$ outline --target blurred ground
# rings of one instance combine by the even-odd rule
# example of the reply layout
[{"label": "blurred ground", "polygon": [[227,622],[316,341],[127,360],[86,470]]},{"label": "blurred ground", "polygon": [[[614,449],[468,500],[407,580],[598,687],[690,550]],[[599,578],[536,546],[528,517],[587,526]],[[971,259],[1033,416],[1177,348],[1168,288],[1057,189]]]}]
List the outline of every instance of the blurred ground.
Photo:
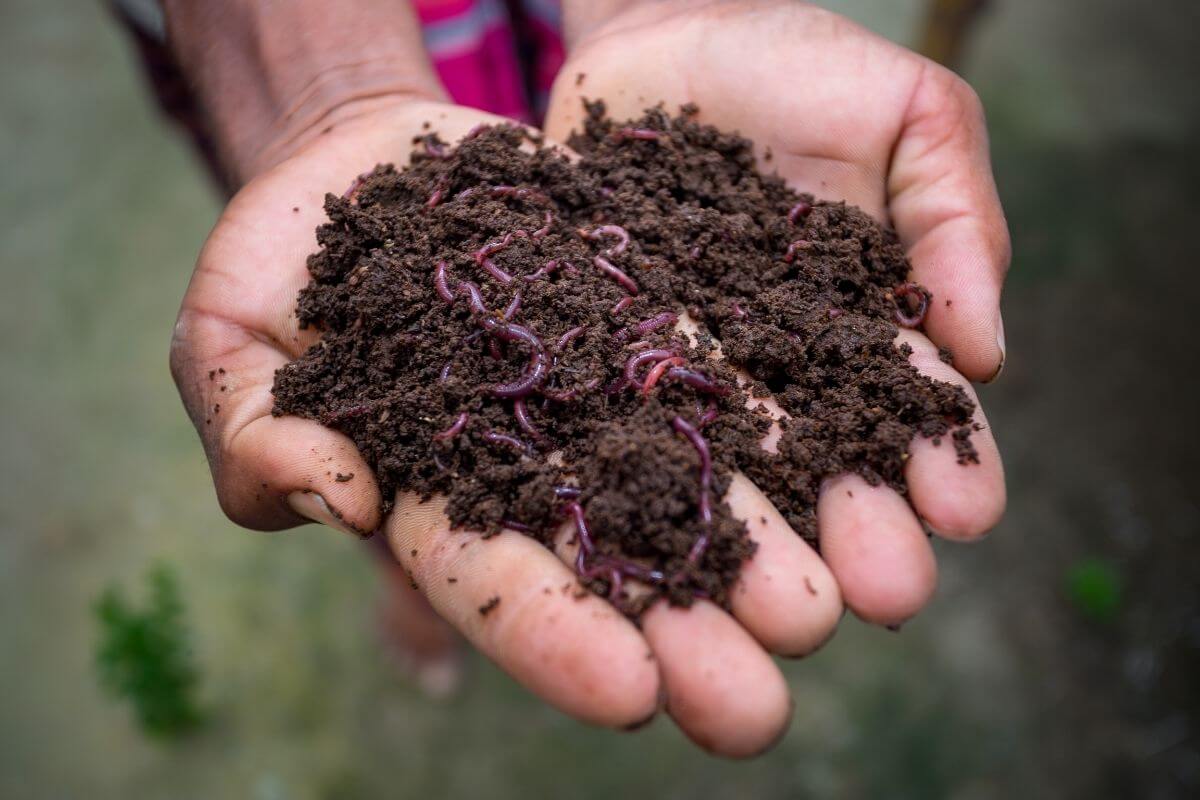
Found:
[{"label": "blurred ground", "polygon": [[[1015,235],[1016,257],[1005,304],[1010,362],[1002,381],[982,393],[1008,463],[1011,506],[1002,528],[978,547],[939,546],[944,576],[933,608],[897,635],[846,620],[837,639],[816,658],[786,667],[798,706],[791,732],[772,755],[745,765],[703,757],[663,721],[632,737],[588,730],[541,706],[490,665],[476,658],[467,692],[446,704],[426,700],[398,679],[374,635],[374,573],[357,543],[314,527],[274,537],[237,531],[214,503],[203,458],[165,369],[168,336],[192,261],[218,208],[188,150],[155,118],[126,47],[92,2],[0,0],[0,681],[0,796],[125,798],[588,797],[1194,797],[1200,795],[1200,515],[1195,488],[1196,296],[1200,281],[1192,239],[1200,210],[1198,6],[1189,2],[996,0],[964,67],[989,106],[999,180]],[[197,636],[212,723],[183,745],[150,744],[95,686],[90,604],[111,579],[132,582],[158,557],[178,567]],[[1067,572],[1091,558],[1115,570],[1122,588],[1120,605],[1108,621],[1090,620],[1065,592]],[[889,36],[910,41],[919,3],[830,3]]]}]

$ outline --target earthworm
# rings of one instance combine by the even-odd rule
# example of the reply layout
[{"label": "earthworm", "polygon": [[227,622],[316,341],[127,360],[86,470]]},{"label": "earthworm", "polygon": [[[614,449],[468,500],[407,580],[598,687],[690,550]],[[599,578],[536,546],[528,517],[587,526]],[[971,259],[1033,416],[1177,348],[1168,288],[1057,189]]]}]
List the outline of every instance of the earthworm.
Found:
[{"label": "earthworm", "polygon": [[459,414],[454,423],[444,430],[434,435],[432,439],[441,441],[453,439],[459,435],[465,428],[469,419],[469,413],[465,411]]},{"label": "earthworm", "polygon": [[[710,377],[698,371],[677,366],[672,366],[667,373],[667,377],[684,383],[705,394],[714,395],[724,395],[728,393],[728,388],[717,383]],[[661,362],[656,368],[666,362]],[[649,391],[647,388],[642,391]]]},{"label": "earthworm", "polygon": [[622,313],[633,303],[635,298],[632,296],[626,296],[620,300],[611,307],[609,312],[611,316],[618,316]]},{"label": "earthworm", "polygon": [[540,432],[532,423],[529,418],[524,397],[518,397],[513,400],[513,407],[514,415],[519,426],[536,441],[540,441],[544,438]]},{"label": "earthworm", "polygon": [[342,195],[342,199],[347,200],[353,200],[358,191],[369,177],[371,173],[367,172],[359,175],[353,180],[348,188]]},{"label": "earthworm", "polygon": [[436,142],[427,136],[423,141],[425,154],[431,158],[440,159],[444,159],[448,157],[445,145]]},{"label": "earthworm", "polygon": [[560,353],[575,339],[588,330],[586,326],[581,325],[570,329],[563,334],[557,341],[554,347],[555,352]]},{"label": "earthworm", "polygon": [[327,426],[334,424],[343,420],[363,415],[371,412],[379,405],[379,401],[351,405],[339,410],[327,412],[320,417],[320,421]]},{"label": "earthworm", "polygon": [[488,348],[490,357],[495,361],[501,361],[504,357],[499,344],[495,338],[488,338]]},{"label": "earthworm", "polygon": [[444,180],[439,182],[432,194],[430,196],[426,203],[426,208],[433,208],[440,204],[444,198],[448,189],[446,182]]},{"label": "earthworm", "polygon": [[493,396],[508,398],[524,397],[539,387],[546,377],[548,370],[546,348],[541,339],[526,327],[513,323],[503,323],[492,320],[481,320],[485,328],[495,337],[507,342],[522,341],[530,346],[530,358],[525,372],[518,380],[508,384],[502,384],[492,387]]},{"label": "earthworm", "polygon": [[531,200],[538,203],[545,204],[550,202],[549,197],[539,190],[530,188],[520,188],[509,185],[497,185],[490,188],[490,193],[493,198],[504,197],[514,197],[520,200]]},{"label": "earthworm", "polygon": [[790,263],[794,260],[796,252],[800,250],[805,250],[809,248],[811,243],[806,240],[796,240],[789,244],[784,257],[785,262]]},{"label": "earthworm", "polygon": [[703,428],[715,421],[719,414],[719,411],[715,401],[710,398],[705,411],[699,415],[698,422],[698,428]]},{"label": "earthworm", "polygon": [[448,304],[452,304],[456,298],[449,288],[446,273],[449,264],[444,260],[440,260],[436,266],[434,274],[434,283],[437,294]]},{"label": "earthworm", "polygon": [[689,257],[694,260],[699,259],[702,253],[701,247],[697,246],[693,246],[689,251]]},{"label": "earthworm", "polygon": [[733,302],[731,305],[731,312],[734,317],[739,320],[744,319],[748,316],[746,311],[741,306],[738,302]]},{"label": "earthworm", "polygon": [[455,195],[453,199],[454,201],[462,200],[468,197],[477,191],[477,187],[469,187],[462,190]]},{"label": "earthworm", "polygon": [[677,356],[674,352],[666,349],[651,349],[639,352],[629,358],[624,367],[624,382],[621,386],[637,384],[637,372],[643,364],[654,363]]},{"label": "earthworm", "polygon": [[553,222],[553,215],[550,211],[544,212],[544,226],[534,231],[530,235],[531,239],[537,240],[548,234],[551,230]]},{"label": "earthworm", "polygon": [[501,519],[500,525],[505,528],[511,529],[523,533],[532,533],[534,530],[532,526],[510,519]]},{"label": "earthworm", "polygon": [[621,254],[628,246],[630,239],[630,235],[626,229],[618,225],[612,224],[605,224],[590,231],[580,230],[580,235],[587,239],[594,240],[607,235],[615,236],[619,239],[613,246],[605,250],[604,254],[608,256],[616,256]]},{"label": "earthworm", "polygon": [[452,361],[448,361],[442,369],[439,375],[439,382],[444,383],[447,381],[450,375],[453,363]]},{"label": "earthworm", "polygon": [[585,558],[591,555],[594,550],[594,546],[582,507],[577,501],[573,500],[563,506],[563,511],[573,517],[576,527],[576,532],[579,544],[579,549],[576,560],[576,572],[582,572]]},{"label": "earthworm", "polygon": [[[931,296],[930,292],[918,283],[908,282],[895,288],[892,293],[897,301],[897,307],[894,313],[896,322],[904,327],[915,328],[921,325],[924,320],[929,307]],[[910,313],[904,310],[900,301],[904,298],[914,294],[918,296],[918,304],[916,310]]]},{"label": "earthworm", "polygon": [[482,438],[487,441],[493,443],[506,445],[518,450],[524,454],[528,454],[530,450],[529,446],[521,440],[508,434],[492,430],[482,433]]},{"label": "earthworm", "polygon": [[835,319],[840,317],[845,313],[843,309],[837,308],[828,308],[828,315],[830,319]]},{"label": "earthworm", "polygon": [[678,315],[673,312],[663,312],[637,323],[634,327],[634,331],[641,336],[645,336],[666,325],[674,325],[678,320]]},{"label": "earthworm", "polygon": [[468,141],[474,139],[484,131],[489,129],[491,126],[483,123],[479,123],[474,126],[467,132],[463,138],[463,141]]},{"label": "earthworm", "polygon": [[478,262],[481,268],[497,280],[504,284],[510,283],[513,279],[512,275],[508,273],[499,267],[489,258],[484,258]]},{"label": "earthworm", "polygon": [[615,266],[602,255],[596,255],[593,260],[595,264],[598,268],[628,291],[630,295],[637,296],[639,289],[635,281],[624,272]]},{"label": "earthworm", "polygon": [[522,277],[524,281],[532,283],[543,278],[547,278],[552,274],[562,268],[570,265],[566,262],[553,259],[534,272]]},{"label": "earthworm", "polygon": [[805,218],[810,214],[813,208],[811,203],[802,200],[795,205],[788,211],[787,216],[789,223],[796,224],[797,220]]},{"label": "earthworm", "polygon": [[503,313],[503,320],[510,321],[519,312],[522,302],[522,294],[520,290],[517,290],[509,304]]},{"label": "earthworm", "polygon": [[648,395],[666,371],[674,367],[679,367],[686,363],[685,359],[676,356],[658,361],[648,372],[641,388],[642,395]]},{"label": "earthworm", "polygon": [[567,485],[555,486],[554,490],[556,497],[569,500],[577,499],[581,493],[581,489],[578,487]]},{"label": "earthworm", "polygon": [[651,129],[645,128],[624,127],[616,129],[612,134],[613,141],[619,142],[629,139],[635,140],[656,141],[661,137],[661,132]]},{"label": "earthworm", "polygon": [[707,547],[712,520],[711,499],[712,466],[711,455],[707,441],[697,429],[680,416],[676,416],[672,422],[674,430],[688,439],[697,452],[700,460],[699,476],[700,480],[699,500],[698,504],[701,520],[706,529],[697,539],[688,553],[688,562],[694,565],[699,563]]}]

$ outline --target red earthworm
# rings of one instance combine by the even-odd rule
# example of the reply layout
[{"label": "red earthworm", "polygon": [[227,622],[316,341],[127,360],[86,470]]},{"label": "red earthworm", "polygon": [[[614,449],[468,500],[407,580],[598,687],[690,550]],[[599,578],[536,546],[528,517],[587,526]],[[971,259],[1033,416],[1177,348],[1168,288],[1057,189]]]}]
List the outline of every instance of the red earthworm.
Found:
[{"label": "red earthworm", "polygon": [[528,444],[513,436],[493,430],[489,430],[482,434],[482,438],[486,441],[497,444],[503,444],[518,450],[527,455],[530,451]]},{"label": "red earthworm", "polygon": [[646,349],[650,346],[650,342],[646,340],[638,340],[625,346],[625,349],[634,352]]},{"label": "red earthworm", "polygon": [[513,400],[513,406],[514,416],[519,426],[536,441],[540,441],[544,438],[540,432],[532,423],[529,418],[524,398],[519,397]]},{"label": "red earthworm", "polygon": [[796,224],[797,220],[805,218],[810,214],[813,208],[811,203],[801,200],[788,211],[787,216],[789,223]]},{"label": "red earthworm", "polygon": [[455,296],[448,286],[447,273],[448,263],[444,260],[440,260],[435,268],[434,279],[435,289],[438,295],[448,304],[452,304],[455,300]]},{"label": "red earthworm", "polygon": [[503,313],[503,320],[510,321],[519,312],[522,302],[522,292],[518,289]]},{"label": "red earthworm", "polygon": [[632,295],[637,296],[639,289],[635,281],[620,269],[615,266],[602,255],[596,255],[593,260],[594,264],[602,271],[618,283]]},{"label": "red earthworm", "polygon": [[700,488],[698,505],[701,520],[706,529],[696,540],[688,555],[688,561],[694,565],[699,563],[707,546],[712,521],[711,498],[712,466],[711,453],[707,442],[701,433],[681,416],[676,416],[672,422],[674,430],[688,439],[697,452],[700,460],[699,474],[700,480]]},{"label": "red earthworm", "polygon": [[555,353],[560,353],[564,351],[566,347],[570,345],[572,341],[587,331],[587,327],[582,325],[570,329],[563,334],[557,341],[554,347]]},{"label": "red earthworm", "polygon": [[532,526],[508,518],[500,520],[500,525],[505,528],[511,529],[523,533],[532,533],[534,529]]},{"label": "red earthworm", "polygon": [[358,191],[370,176],[371,172],[366,172],[357,176],[343,194],[342,199],[350,201],[354,199]]},{"label": "red earthworm", "polygon": [[369,413],[379,406],[381,401],[369,402],[351,405],[335,411],[329,411],[321,415],[320,420],[322,424],[329,426],[347,419],[360,416]]},{"label": "red earthworm", "polygon": [[561,485],[554,488],[556,497],[570,500],[577,499],[581,493],[581,489],[578,487],[567,485]]},{"label": "red earthworm", "polygon": [[442,179],[438,184],[426,203],[426,208],[433,208],[440,204],[444,198],[448,189],[446,182]]},{"label": "red earthworm", "polygon": [[652,349],[639,352],[629,358],[624,367],[624,385],[630,385],[638,383],[637,372],[643,364],[654,363],[677,356],[674,352],[666,349]]},{"label": "red earthworm", "polygon": [[739,303],[733,302],[731,305],[731,312],[733,317],[740,320],[744,319],[748,316],[747,312],[743,309]]},{"label": "red earthworm", "polygon": [[530,359],[524,373],[518,380],[511,383],[494,386],[491,391],[494,396],[509,398],[523,397],[537,389],[546,378],[548,370],[546,349],[541,339],[526,327],[512,323],[502,323],[492,320],[490,327],[484,319],[484,327],[495,337],[507,342],[522,341],[530,346]]},{"label": "red earthworm", "polygon": [[622,313],[633,303],[635,298],[632,296],[626,296],[620,300],[610,308],[610,315],[615,317],[620,315]]},{"label": "red earthworm", "polygon": [[789,244],[789,245],[784,256],[784,261],[790,263],[794,260],[796,251],[807,250],[812,244],[806,240],[796,240]]},{"label": "red earthworm", "polygon": [[488,243],[472,254],[478,265],[502,283],[507,284],[513,280],[512,276],[500,268],[491,260],[490,256],[510,246],[514,238],[527,238],[529,234],[523,230],[519,229],[504,235],[502,239]]},{"label": "red earthworm", "polygon": [[618,241],[612,246],[603,251],[606,256],[616,256],[621,254],[628,246],[630,239],[630,235],[626,229],[618,225],[612,224],[606,224],[589,231],[579,229],[580,235],[587,239],[594,240],[609,235],[618,237]]},{"label": "red earthworm", "polygon": [[541,204],[548,204],[550,201],[549,197],[539,190],[530,188],[520,188],[509,185],[497,185],[490,188],[490,193],[493,198],[504,197],[513,197],[519,200],[529,200]]},{"label": "red earthworm", "polygon": [[843,309],[837,308],[828,308],[828,315],[830,319],[835,319],[840,317],[845,313]]},{"label": "red earthworm", "polygon": [[[690,369],[674,366],[666,373],[668,378],[675,379],[692,387],[701,393],[720,396],[728,393],[728,388],[717,383],[710,377],[700,372]],[[659,366],[664,362],[660,362]]]},{"label": "red earthworm", "polygon": [[678,315],[673,312],[663,312],[637,323],[634,327],[634,331],[639,335],[644,336],[666,325],[674,325],[678,320]]},{"label": "red earthworm", "polygon": [[663,133],[655,130],[645,128],[623,127],[614,131],[611,136],[615,142],[620,142],[629,139],[636,140],[657,141]]},{"label": "red earthworm", "polygon": [[434,435],[432,439],[441,441],[453,439],[459,435],[465,428],[468,422],[470,414],[465,411],[459,414],[454,423],[444,430]]},{"label": "red earthworm", "polygon": [[551,230],[553,222],[553,215],[550,211],[544,212],[544,226],[534,231],[530,235],[531,239],[537,240],[548,234]]},{"label": "red earthworm", "polygon": [[710,398],[705,411],[699,415],[698,422],[698,427],[703,428],[715,421],[719,414],[719,411],[716,402]]},{"label": "red earthworm", "polygon": [[689,257],[695,260],[700,258],[702,251],[699,246],[693,246],[689,251]]},{"label": "red earthworm", "polygon": [[469,187],[462,190],[455,195],[453,199],[454,201],[462,200],[468,197],[477,191],[477,187]]},{"label": "red earthworm", "polygon": [[[897,307],[894,313],[896,322],[904,327],[915,328],[921,325],[924,320],[930,304],[931,295],[929,291],[919,284],[911,282],[907,282],[895,288],[892,293],[897,302]],[[918,296],[918,302],[916,310],[912,312],[905,311],[901,306],[901,299],[914,294]]]},{"label": "red earthworm", "polygon": [[579,545],[579,549],[576,560],[576,571],[581,573],[586,557],[591,555],[594,550],[594,546],[582,507],[577,501],[572,500],[563,506],[564,512],[572,516],[576,526],[576,533]]},{"label": "red earthworm", "polygon": [[423,142],[425,154],[431,158],[440,159],[446,159],[448,156],[445,145],[434,141],[431,137],[425,137]]},{"label": "red earthworm", "polygon": [[463,141],[468,141],[474,139],[484,131],[490,129],[491,126],[483,123],[479,123],[472,127],[463,137]]},{"label": "red earthworm", "polygon": [[666,371],[674,367],[679,367],[686,363],[685,359],[678,357],[672,357],[657,362],[648,372],[641,388],[642,395],[648,395]]},{"label": "red earthworm", "polygon": [[488,338],[488,348],[490,357],[495,361],[501,361],[504,357],[499,344],[495,338]]},{"label": "red earthworm", "polygon": [[523,280],[530,283],[535,282],[543,278],[547,278],[552,274],[562,268],[570,266],[568,262],[552,259],[536,271],[522,277]]},{"label": "red earthworm", "polygon": [[497,280],[504,284],[510,283],[513,279],[512,275],[508,273],[499,267],[489,258],[485,258],[478,262],[481,268]]},{"label": "red earthworm", "polygon": [[439,382],[444,383],[447,381],[450,375],[453,363],[452,361],[448,361],[442,369],[439,375]]}]

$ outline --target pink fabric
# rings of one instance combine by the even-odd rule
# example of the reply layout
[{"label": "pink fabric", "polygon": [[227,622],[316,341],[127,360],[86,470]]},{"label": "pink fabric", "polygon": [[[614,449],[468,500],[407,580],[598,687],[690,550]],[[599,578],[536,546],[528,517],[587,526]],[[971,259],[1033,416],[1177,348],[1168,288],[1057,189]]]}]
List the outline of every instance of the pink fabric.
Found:
[{"label": "pink fabric", "polygon": [[539,122],[550,86],[563,61],[564,49],[558,32],[559,8],[555,0],[416,0],[414,6],[421,22],[426,46],[442,81],[455,102],[526,122]]}]

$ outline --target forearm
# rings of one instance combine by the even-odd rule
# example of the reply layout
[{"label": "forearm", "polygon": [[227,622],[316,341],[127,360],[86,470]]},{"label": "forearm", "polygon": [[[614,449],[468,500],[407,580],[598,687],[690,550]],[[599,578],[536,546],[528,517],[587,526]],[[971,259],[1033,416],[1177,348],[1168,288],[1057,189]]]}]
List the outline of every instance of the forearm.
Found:
[{"label": "forearm", "polygon": [[336,5],[324,0],[163,0],[169,37],[177,59],[195,89],[227,169],[237,185],[279,161],[330,126],[373,107],[400,98],[442,99],[443,92],[422,45],[418,23],[409,4],[395,0],[339,0]]}]

